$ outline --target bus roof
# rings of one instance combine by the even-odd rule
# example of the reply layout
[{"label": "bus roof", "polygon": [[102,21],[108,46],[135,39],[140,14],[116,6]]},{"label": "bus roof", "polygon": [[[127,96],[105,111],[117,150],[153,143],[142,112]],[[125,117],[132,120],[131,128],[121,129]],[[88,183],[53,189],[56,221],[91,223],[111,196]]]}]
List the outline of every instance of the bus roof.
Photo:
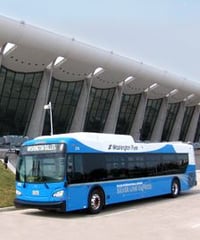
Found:
[{"label": "bus roof", "polygon": [[77,132],[75,133],[57,134],[50,136],[41,136],[34,139],[27,141],[22,145],[27,146],[38,144],[65,143],[67,144],[67,151],[75,153],[85,152],[83,153],[90,152],[184,152],[189,150],[187,149],[193,149],[192,145],[186,144],[181,143],[183,142],[169,142],[147,143],[142,142],[138,143],[134,142],[134,139],[129,135],[112,134],[100,133]]},{"label": "bus roof", "polygon": [[88,146],[96,146],[112,144],[117,145],[130,145],[134,144],[134,139],[129,135],[113,134],[101,133],[81,132],[76,132],[74,133],[58,134],[50,136],[41,136],[34,139],[35,143],[37,142],[37,143],[41,142],[41,143],[46,140],[51,141],[55,141],[53,140],[60,141],[67,141],[67,139],[73,139],[79,142],[83,143]]}]

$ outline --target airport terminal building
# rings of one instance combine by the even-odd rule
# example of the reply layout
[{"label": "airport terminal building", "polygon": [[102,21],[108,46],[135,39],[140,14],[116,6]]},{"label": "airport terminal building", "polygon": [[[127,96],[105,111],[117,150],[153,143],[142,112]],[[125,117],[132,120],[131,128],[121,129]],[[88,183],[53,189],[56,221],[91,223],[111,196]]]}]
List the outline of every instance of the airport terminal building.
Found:
[{"label": "airport terminal building", "polygon": [[[30,25],[23,21],[17,21],[0,15],[0,136],[9,135],[22,135],[30,138],[51,133],[51,125],[54,133],[76,132],[78,131],[129,134],[133,136],[136,141],[177,141],[175,140],[198,142],[200,137],[200,81],[190,80],[169,72],[117,54],[115,52],[102,49],[80,42],[75,39],[61,35]],[[53,126],[51,122],[51,108],[52,112]]]}]

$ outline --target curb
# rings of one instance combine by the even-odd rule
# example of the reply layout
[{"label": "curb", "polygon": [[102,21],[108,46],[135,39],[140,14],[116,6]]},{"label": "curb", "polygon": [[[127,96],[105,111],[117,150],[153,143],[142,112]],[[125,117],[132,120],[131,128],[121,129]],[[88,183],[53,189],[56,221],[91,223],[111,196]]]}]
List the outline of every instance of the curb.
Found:
[{"label": "curb", "polygon": [[13,206],[9,207],[4,207],[0,208],[0,212],[13,211],[18,210]]}]

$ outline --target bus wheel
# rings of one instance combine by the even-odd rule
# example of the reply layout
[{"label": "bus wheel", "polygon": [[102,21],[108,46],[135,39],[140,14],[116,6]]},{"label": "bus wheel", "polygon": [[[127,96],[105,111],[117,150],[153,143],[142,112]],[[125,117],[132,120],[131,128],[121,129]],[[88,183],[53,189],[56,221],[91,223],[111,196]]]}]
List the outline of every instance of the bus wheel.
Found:
[{"label": "bus wheel", "polygon": [[180,184],[178,179],[174,179],[172,182],[171,189],[171,197],[175,198],[176,197],[179,195],[180,191]]},{"label": "bus wheel", "polygon": [[99,213],[102,209],[104,205],[104,194],[101,189],[96,189],[92,190],[92,191],[89,196],[88,205],[88,209],[89,213],[94,214]]}]

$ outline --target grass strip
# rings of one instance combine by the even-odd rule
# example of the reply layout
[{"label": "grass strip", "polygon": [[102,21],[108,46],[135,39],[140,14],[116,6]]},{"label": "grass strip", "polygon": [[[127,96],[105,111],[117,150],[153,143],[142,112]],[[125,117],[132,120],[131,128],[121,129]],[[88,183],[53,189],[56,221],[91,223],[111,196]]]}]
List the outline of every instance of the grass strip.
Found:
[{"label": "grass strip", "polygon": [[15,176],[9,169],[5,169],[5,168],[4,164],[0,161],[0,208],[6,207],[13,206],[13,202],[15,197]]}]

